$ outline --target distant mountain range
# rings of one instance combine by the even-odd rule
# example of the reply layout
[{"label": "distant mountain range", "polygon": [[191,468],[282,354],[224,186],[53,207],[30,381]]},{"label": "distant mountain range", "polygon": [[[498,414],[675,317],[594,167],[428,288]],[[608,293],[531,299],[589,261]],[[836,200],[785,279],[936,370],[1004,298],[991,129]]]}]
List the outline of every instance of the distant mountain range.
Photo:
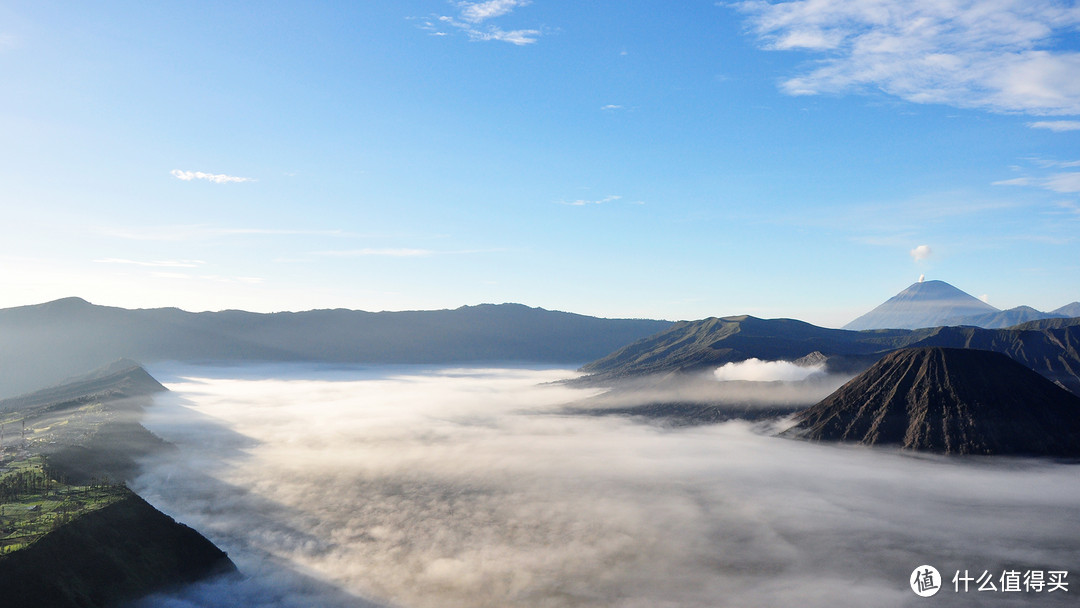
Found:
[{"label": "distant mountain range", "polygon": [[466,306],[453,310],[390,312],[370,312],[340,309],[263,314],[240,311],[190,313],[174,308],[132,310],[95,305],[78,298],[68,298],[47,303],[0,310],[0,397],[12,396],[57,383],[125,356],[145,364],[166,360],[211,362],[278,361],[415,364],[494,361],[581,364],[672,325],[666,321],[630,319],[605,319],[513,304]]},{"label": "distant mountain range", "polygon": [[990,329],[1008,327],[1029,321],[1053,318],[1066,318],[1080,316],[1080,302],[1074,302],[1050,312],[1042,312],[1028,306],[1021,306],[1002,311],[943,281],[932,280],[916,282],[874,309],[845,325],[844,329],[856,330],[873,329],[914,329],[930,327],[968,325]]},{"label": "distant mountain range", "polygon": [[925,347],[902,349],[888,355],[816,405],[796,415],[797,424],[784,434],[812,440],[854,442],[869,445],[897,445],[906,449],[951,454],[1011,454],[1080,457],[1080,397],[1065,390],[1007,356],[986,350]]},{"label": "distant mountain range", "polygon": [[792,361],[817,353],[825,356],[829,371],[854,373],[863,371],[886,354],[902,348],[925,346],[984,349],[1004,354],[1080,396],[1080,318],[1035,321],[1004,329],[984,329],[970,326],[854,331],[823,328],[792,319],[761,319],[749,316],[738,316],[677,323],[666,330],[633,343],[581,368],[588,376],[579,380],[580,384],[603,384],[619,379],[654,374],[699,372],[728,363],[751,359]]}]

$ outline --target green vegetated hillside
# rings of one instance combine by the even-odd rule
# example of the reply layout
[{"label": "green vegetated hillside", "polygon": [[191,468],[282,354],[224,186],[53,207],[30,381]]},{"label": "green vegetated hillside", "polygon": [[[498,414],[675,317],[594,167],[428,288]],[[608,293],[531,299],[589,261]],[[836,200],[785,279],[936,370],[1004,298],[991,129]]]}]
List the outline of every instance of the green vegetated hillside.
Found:
[{"label": "green vegetated hillside", "polygon": [[795,360],[816,352],[825,355],[829,370],[854,372],[863,370],[888,353],[901,348],[928,346],[990,350],[1004,354],[1075,393],[1080,395],[1080,318],[1040,320],[1005,329],[983,329],[975,327],[940,327],[912,330],[899,329],[854,331],[829,329],[790,319],[761,319],[749,316],[737,316],[678,323],[659,333],[635,342],[581,368],[588,376],[582,379],[582,383],[605,383],[616,379],[673,372],[692,372],[752,358],[764,360]]},{"label": "green vegetated hillside", "polygon": [[138,456],[171,447],[138,424],[150,396],[165,389],[140,367],[129,361],[121,361],[67,384],[0,402],[0,560],[0,594],[5,608],[40,606],[107,607],[171,585],[189,582],[208,575],[236,569],[226,555],[198,533],[159,512],[129,490],[122,481],[135,476]]},{"label": "green vegetated hillside", "polygon": [[0,557],[0,592],[5,608],[38,607],[85,607],[114,606],[158,590],[235,569],[225,554],[197,532],[160,512],[123,486],[114,489],[115,499],[103,507],[90,511],[51,531],[21,550]]},{"label": "green vegetated hillside", "polygon": [[443,363],[481,361],[546,362],[580,364],[670,326],[671,322],[634,319],[604,319],[513,304],[466,306],[452,310],[389,312],[370,312],[338,309],[266,314],[237,311],[191,313],[173,308],[132,310],[94,305],[76,297],[41,304],[0,310],[0,396],[17,394],[60,382],[74,374],[125,357],[148,363],[159,361],[300,361],[350,363]]}]

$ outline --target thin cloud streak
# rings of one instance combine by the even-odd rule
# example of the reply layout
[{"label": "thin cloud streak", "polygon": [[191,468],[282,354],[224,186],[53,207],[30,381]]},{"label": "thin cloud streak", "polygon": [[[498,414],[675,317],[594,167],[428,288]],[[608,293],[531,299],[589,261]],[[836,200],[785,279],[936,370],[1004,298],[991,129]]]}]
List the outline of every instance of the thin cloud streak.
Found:
[{"label": "thin cloud streak", "polygon": [[572,201],[558,201],[561,205],[576,206],[601,205],[607,203],[617,201],[622,199],[622,197],[617,195],[611,195],[598,200],[591,200],[579,199]]},{"label": "thin cloud streak", "polygon": [[914,0],[902,3],[868,0],[841,2],[802,0],[778,3],[754,0],[733,5],[748,16],[748,25],[765,49],[781,51],[795,50],[820,53],[823,57],[802,74],[784,81],[780,89],[791,95],[812,95],[877,89],[915,103],[935,103],[1000,112],[1021,112],[1038,115],[1080,114],[1080,53],[1052,48],[1055,37],[1066,35],[1080,26],[1080,8],[1048,0],[1002,0],[991,3],[974,0]]},{"label": "thin cloud streak", "polygon": [[143,261],[115,258],[94,259],[94,262],[99,263],[133,265],[145,267],[159,267],[182,268],[195,268],[205,264],[205,261],[195,260],[171,260],[149,261]]},{"label": "thin cloud streak", "polygon": [[330,250],[310,252],[308,255],[334,257],[399,257],[404,258],[425,257],[445,255],[458,255],[495,252],[502,249],[439,250],[411,248],[361,248],[359,249],[337,250]]},{"label": "thin cloud streak", "polygon": [[240,183],[258,181],[252,178],[234,176],[223,174],[216,174],[194,171],[177,170],[171,170],[170,174],[183,181],[203,180],[215,183]]},{"label": "thin cloud streak", "polygon": [[1057,132],[1064,132],[1080,130],[1080,121],[1073,121],[1063,120],[1061,121],[1039,121],[1027,123],[1027,127],[1038,129],[1046,129]]},{"label": "thin cloud streak", "polygon": [[96,229],[100,234],[111,237],[139,241],[193,241],[235,236],[318,236],[349,237],[372,236],[347,233],[340,230],[309,230],[253,228],[222,228],[197,224],[189,225],[131,227],[103,227]]}]

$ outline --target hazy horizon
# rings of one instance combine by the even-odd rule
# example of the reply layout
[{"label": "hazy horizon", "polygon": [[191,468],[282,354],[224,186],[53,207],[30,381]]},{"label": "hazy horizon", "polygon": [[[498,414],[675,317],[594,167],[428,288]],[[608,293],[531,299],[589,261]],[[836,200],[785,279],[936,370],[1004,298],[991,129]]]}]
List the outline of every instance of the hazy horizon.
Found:
[{"label": "hazy horizon", "polygon": [[[597,392],[548,383],[574,374],[568,369],[398,367],[326,368],[307,364],[219,368],[164,365],[151,370],[172,390],[147,411],[145,426],[178,445],[178,452],[148,461],[134,488],[156,506],[207,535],[235,559],[245,577],[210,581],[142,602],[146,606],[351,605],[414,607],[555,606],[915,606],[922,601],[907,588],[911,569],[928,562],[950,578],[953,570],[1071,569],[1080,543],[1080,488],[1074,482],[1075,466],[1037,459],[946,457],[802,442],[770,436],[771,427],[740,421],[681,429],[628,417],[568,416],[561,407]],[[953,593],[950,582],[933,601],[947,606],[985,603],[985,593]],[[1038,605],[1071,605],[1070,594],[1038,596]],[[753,376],[764,380],[791,370],[758,367]],[[1014,594],[993,603],[1032,602],[1030,594]]]},{"label": "hazy horizon", "polygon": [[694,319],[735,314],[793,318],[835,328],[864,313],[922,276],[947,281],[1003,310],[1023,304],[1047,311],[1077,300],[1080,210],[1080,11],[1072,1],[1006,0],[999,2],[762,1],[664,4],[636,1],[600,5],[529,0],[267,3],[188,7],[160,3],[64,5],[15,0],[0,7],[0,59],[10,94],[0,99],[0,124],[9,145],[1,149],[0,308],[73,296],[124,308],[178,307],[187,310],[434,310],[484,302],[512,302],[608,318]]}]

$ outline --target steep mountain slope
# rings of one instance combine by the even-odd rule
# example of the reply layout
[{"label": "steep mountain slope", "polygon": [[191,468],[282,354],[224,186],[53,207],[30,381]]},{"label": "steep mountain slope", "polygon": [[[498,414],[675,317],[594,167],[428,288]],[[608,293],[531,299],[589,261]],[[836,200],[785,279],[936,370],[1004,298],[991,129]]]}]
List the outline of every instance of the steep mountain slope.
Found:
[{"label": "steep mountain slope", "polygon": [[59,382],[73,374],[126,356],[147,363],[164,360],[197,361],[309,361],[375,363],[434,363],[480,361],[520,361],[578,363],[599,357],[623,345],[671,326],[671,322],[629,319],[603,319],[512,304],[468,306],[452,310],[371,313],[351,310],[320,310],[264,314],[235,311],[192,313],[173,308],[133,310],[93,305],[76,297],[43,304],[0,310],[0,396],[9,396]]},{"label": "steep mountain slope", "polygon": [[0,478],[25,475],[31,470],[45,482],[15,497],[8,492],[0,521],[0,586],[3,606],[105,607],[169,587],[236,568],[224,553],[198,533],[159,512],[117,482],[132,479],[138,472],[137,458],[172,447],[140,425],[141,414],[153,394],[167,390],[133,361],[119,361],[64,384],[0,402],[0,419],[9,429],[0,458]]},{"label": "steep mountain slope", "polygon": [[984,349],[1004,353],[1080,396],[1080,319],[1051,319],[1032,322],[1015,328],[989,330],[973,327],[938,327],[934,328],[854,331],[827,329],[788,319],[765,320],[746,316],[678,323],[667,330],[629,345],[581,368],[587,375],[577,382],[584,384],[601,384],[614,379],[661,373],[688,372],[751,358],[766,360],[794,360],[818,351],[826,357],[828,371],[861,372],[887,353],[904,347],[929,346]]},{"label": "steep mountain slope", "polygon": [[811,440],[856,442],[869,445],[894,444],[907,449],[953,454],[1023,454],[1080,457],[1080,399],[1003,354],[974,349],[912,348],[893,352],[822,401],[797,416],[798,424],[786,433]]},{"label": "steep mountain slope", "polygon": [[1080,317],[1080,302],[1074,302],[1049,312],[1056,317],[1065,317],[1069,318],[1076,317]]},{"label": "steep mountain slope", "polygon": [[746,315],[677,323],[666,330],[628,345],[582,367],[581,371],[603,378],[631,376],[674,371],[685,371],[753,358],[765,360],[796,359],[816,351],[828,355],[868,355],[879,352],[887,345],[910,334],[902,330],[886,330],[875,332],[857,332],[823,328],[792,319],[761,319]]},{"label": "steep mountain slope", "polygon": [[874,309],[845,325],[844,329],[856,330],[873,329],[900,328],[912,329],[939,326],[948,324],[950,320],[1000,312],[997,308],[991,306],[943,281],[931,280],[913,284]]},{"label": "steep mountain slope", "polygon": [[0,587],[3,591],[5,608],[26,608],[46,606],[58,608],[101,608],[118,605],[156,591],[236,570],[226,554],[197,532],[160,512],[128,490],[126,498],[61,526],[25,549],[0,557]]}]

